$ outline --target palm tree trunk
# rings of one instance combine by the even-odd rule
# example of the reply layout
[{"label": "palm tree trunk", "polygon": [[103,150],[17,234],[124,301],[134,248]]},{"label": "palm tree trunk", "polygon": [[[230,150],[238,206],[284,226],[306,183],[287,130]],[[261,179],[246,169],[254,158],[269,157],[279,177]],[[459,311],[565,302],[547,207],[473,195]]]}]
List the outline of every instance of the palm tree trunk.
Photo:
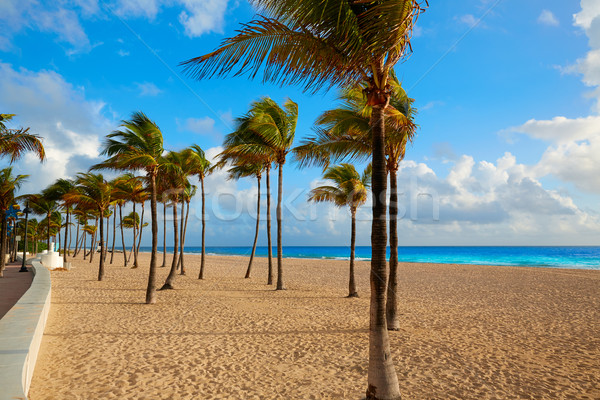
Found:
[{"label": "palm tree trunk", "polygon": [[[69,253],[70,256],[70,250],[72,243],[72,230],[74,229],[70,228],[69,229],[69,238],[68,243],[67,250]],[[70,225],[68,226],[70,227]]]},{"label": "palm tree trunk", "polygon": [[76,238],[75,243],[75,247],[73,257],[76,257],[78,253],[79,247],[79,229],[80,225],[78,221],[77,220]]},{"label": "palm tree trunk", "polygon": [[65,236],[63,254],[63,261],[66,267],[67,258],[68,246],[69,217],[70,215],[69,211],[69,207],[67,204],[66,211],[66,217],[65,232]]},{"label": "palm tree trunk", "polygon": [[268,250],[267,248],[268,256],[268,280],[267,284],[272,286],[273,282],[273,273],[272,250],[271,227],[271,205],[270,182],[270,172],[271,166],[269,165],[266,170],[266,175],[267,207],[266,211],[267,221],[267,240]]},{"label": "palm tree trunk", "polygon": [[50,249],[50,237],[51,233],[50,230],[51,224],[50,217],[50,213],[48,213],[46,217],[47,219],[47,250],[49,253]]},{"label": "palm tree trunk", "polygon": [[124,259],[124,267],[127,267],[128,262],[127,257],[126,248],[124,238],[123,218],[122,215],[122,204],[119,203],[119,209],[120,227],[122,243],[122,248]]},{"label": "palm tree trunk", "polygon": [[185,222],[182,230],[181,243],[180,261],[181,263],[181,275],[185,275],[184,253],[186,236],[187,236],[187,229],[190,207],[190,201],[186,201],[186,211]]},{"label": "palm tree trunk", "polygon": [[146,304],[152,304],[156,303],[156,265],[158,238],[157,204],[156,177],[156,173],[151,173],[150,180],[151,197],[150,201],[151,205],[151,232],[152,236],[151,241],[151,255],[148,284],[146,295]]},{"label": "palm tree trunk", "polygon": [[85,260],[87,256],[87,233],[84,228],[83,233],[83,260]]},{"label": "palm tree trunk", "polygon": [[177,265],[179,244],[179,238],[177,208],[177,204],[175,199],[173,202],[173,216],[174,238],[174,244],[173,257],[170,271],[168,276],[164,284],[159,290],[174,289],[173,284],[174,279]]},{"label": "palm tree trunk", "polygon": [[[132,268],[138,268],[137,255],[136,247],[137,239],[136,231],[137,231],[137,222],[135,217],[136,215],[135,211],[136,207],[135,208],[136,203],[134,201],[133,204],[133,217],[134,221],[133,234],[134,235],[133,239],[133,243],[131,252],[133,255],[134,260]],[[140,224],[141,226],[141,222],[140,220]],[[130,256],[131,258],[131,253]]]},{"label": "palm tree trunk", "polygon": [[[182,266],[183,244],[183,232],[184,228],[185,208],[185,200],[182,195],[181,211],[180,228],[179,226],[180,232],[180,247],[179,256],[176,269],[178,270],[184,266]],[[186,274],[183,271],[182,275]]]},{"label": "palm tree trunk", "polygon": [[282,251],[282,206],[283,184],[283,162],[279,162],[278,179],[278,188],[277,211],[277,277],[277,281],[276,290],[286,290],[283,282],[283,274]]},{"label": "palm tree trunk", "polygon": [[96,218],[95,221],[95,229],[93,234],[92,237],[90,252],[90,257],[89,261],[91,264],[93,260],[93,256],[95,252],[97,244],[96,243],[96,239],[98,231],[98,218]]},{"label": "palm tree trunk", "polygon": [[105,260],[105,262],[108,254],[108,252],[109,234],[110,222],[110,218],[108,217],[106,217],[106,226],[105,245],[105,249],[102,253]]},{"label": "palm tree trunk", "polygon": [[201,244],[202,248],[201,253],[201,265],[199,275],[199,279],[203,279],[204,277],[205,255],[206,251],[205,250],[205,196],[204,181],[204,177],[200,174],[201,191],[202,203],[202,211],[201,209],[202,217],[201,215],[202,223]]},{"label": "palm tree trunk", "polygon": [[6,253],[7,231],[6,210],[1,210],[0,213],[1,222],[0,223],[0,277],[4,277],[4,272],[6,261]]},{"label": "palm tree trunk", "polygon": [[369,348],[368,387],[366,394],[366,399],[400,399],[399,385],[391,354],[386,319],[386,299],[387,277],[386,252],[387,242],[386,219],[386,204],[387,178],[385,158],[384,104],[374,104],[370,124],[372,131],[373,142],[372,146],[373,160],[372,188],[373,200],[373,214],[371,240],[372,251],[370,281],[371,292],[370,305]]},{"label": "palm tree trunk", "polygon": [[166,206],[166,201],[164,201],[163,206],[163,259],[161,267],[162,268],[166,267],[166,252],[167,254],[166,245],[166,237],[167,229],[166,212],[167,204]]},{"label": "palm tree trunk", "polygon": [[260,188],[260,176],[257,176],[257,186],[258,190],[257,207],[257,216],[256,223],[255,236],[252,250],[249,262],[245,276],[246,279],[250,278],[251,270],[254,257],[256,249],[259,231],[260,213],[260,195],[261,197]]},{"label": "palm tree trunk", "polygon": [[390,184],[390,190],[389,217],[390,221],[389,232],[390,251],[389,268],[389,277],[387,291],[386,309],[387,329],[396,331],[400,329],[398,317],[398,238],[397,223],[398,207],[397,178],[397,171],[391,168],[389,172]]},{"label": "palm tree trunk", "polygon": [[356,232],[356,210],[354,207],[351,211],[351,248],[350,257],[349,280],[349,291],[348,298],[358,297],[358,294],[355,281],[355,254]]},{"label": "palm tree trunk", "polygon": [[100,220],[99,224],[100,224],[99,230],[100,230],[99,234],[100,250],[101,250],[99,260],[99,264],[98,281],[102,281],[104,274],[104,250],[105,246],[104,233],[104,211],[99,209],[100,215],[99,220]]},{"label": "palm tree trunk", "polygon": [[116,204],[113,208],[113,228],[112,241],[112,245],[110,263],[111,265],[113,262],[115,248],[116,236],[116,221],[117,209]]},{"label": "palm tree trunk", "polygon": [[144,217],[145,207],[145,203],[142,203],[142,211],[140,221],[139,234],[138,241],[137,245],[135,249],[136,253],[135,261],[137,266],[137,259],[139,254],[139,250],[141,243],[143,232]]}]

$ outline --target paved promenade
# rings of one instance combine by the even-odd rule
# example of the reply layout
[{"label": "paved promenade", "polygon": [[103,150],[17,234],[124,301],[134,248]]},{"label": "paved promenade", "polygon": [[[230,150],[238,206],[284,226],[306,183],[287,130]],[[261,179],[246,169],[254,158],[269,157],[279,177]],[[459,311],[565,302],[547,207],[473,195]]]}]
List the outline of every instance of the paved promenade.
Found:
[{"label": "paved promenade", "polygon": [[21,266],[21,262],[13,264],[7,264],[4,273],[4,277],[0,279],[0,319],[8,312],[27,290],[30,286],[34,275],[30,272],[18,272]]}]

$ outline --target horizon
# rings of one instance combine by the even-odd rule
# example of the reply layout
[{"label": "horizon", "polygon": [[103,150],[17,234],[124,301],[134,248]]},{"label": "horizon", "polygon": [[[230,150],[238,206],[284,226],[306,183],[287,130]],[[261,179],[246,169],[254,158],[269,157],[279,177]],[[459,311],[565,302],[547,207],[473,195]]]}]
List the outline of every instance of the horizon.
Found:
[{"label": "horizon", "polygon": [[[413,41],[414,55],[395,70],[419,112],[415,121],[420,127],[414,143],[410,145],[398,175],[403,219],[399,221],[400,247],[564,247],[597,246],[600,242],[600,158],[600,62],[593,56],[599,51],[600,31],[593,26],[600,16],[592,1],[568,2],[534,0],[524,5],[514,1],[469,0],[459,5],[437,4],[419,18]],[[336,89],[308,96],[297,87],[281,87],[242,77],[194,81],[183,75],[177,63],[212,50],[254,14],[247,2],[221,2],[213,9],[188,6],[181,2],[153,1],[155,8],[137,9],[132,1],[120,0],[103,7],[95,2],[77,5],[45,4],[35,8],[30,3],[6,4],[0,18],[7,28],[0,36],[0,106],[4,112],[17,114],[15,126],[24,126],[43,136],[49,160],[41,165],[29,156],[14,164],[15,172],[32,175],[20,193],[38,192],[59,177],[71,177],[100,161],[99,150],[103,137],[136,110],[142,110],[162,128],[167,150],[177,150],[197,142],[212,158],[220,151],[220,146],[234,119],[247,111],[249,103],[267,94],[280,104],[287,96],[299,104],[300,115],[295,143],[308,136],[316,116],[336,105]],[[320,168],[297,169],[291,160],[284,168],[284,246],[348,246],[349,214],[330,205],[306,203],[306,191],[322,182]],[[221,247],[235,237],[239,248],[252,244],[256,188],[253,180],[225,181],[225,170],[207,178],[207,247]],[[359,210],[357,246],[370,244],[370,202]],[[186,248],[199,233],[199,221],[191,214]],[[265,227],[262,223],[258,246],[266,246]],[[190,205],[199,210],[199,194]],[[141,245],[149,245],[150,235],[146,234]],[[162,223],[162,211],[159,206],[159,227]]]}]

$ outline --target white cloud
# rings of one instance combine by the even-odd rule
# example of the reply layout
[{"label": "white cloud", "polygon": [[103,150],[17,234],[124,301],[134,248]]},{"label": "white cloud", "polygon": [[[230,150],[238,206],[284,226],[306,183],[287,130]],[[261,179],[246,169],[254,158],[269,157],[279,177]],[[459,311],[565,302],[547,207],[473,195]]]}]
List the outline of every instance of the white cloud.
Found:
[{"label": "white cloud", "polygon": [[198,37],[205,33],[212,32],[222,33],[224,25],[224,18],[228,3],[228,0],[182,0],[186,10],[181,12],[179,16],[179,21],[185,28],[186,34],[191,37]]},{"label": "white cloud", "polygon": [[600,3],[596,0],[581,0],[581,6],[582,10],[578,13],[574,15],[575,25],[579,26],[585,29],[590,29],[594,21],[600,14]]},{"label": "white cloud", "polygon": [[212,134],[214,131],[215,120],[209,117],[204,117],[202,118],[190,118],[186,119],[185,123],[182,128],[183,129],[199,134],[205,135],[208,134]]},{"label": "white cloud", "polygon": [[559,26],[560,24],[558,20],[554,14],[550,11],[546,9],[543,9],[537,20],[540,24],[551,26]]},{"label": "white cloud", "polygon": [[[68,54],[89,52],[93,47],[82,25],[82,20],[105,16],[98,0],[75,0],[71,2],[39,2],[35,0],[22,0],[18,1],[2,0],[0,4],[0,50],[8,51],[12,49],[12,37],[29,29],[55,34],[59,42],[67,43],[72,47],[66,50]],[[225,16],[230,2],[226,0],[116,0],[105,3],[104,9],[112,11],[120,18],[144,18],[153,22],[162,10],[168,8],[178,8],[178,18],[185,30],[185,34],[190,37],[197,37],[210,32],[222,33],[225,23]],[[235,1],[230,7],[236,7],[239,2]]]},{"label": "white cloud", "polygon": [[136,83],[136,86],[140,93],[138,94],[141,96],[156,96],[163,92],[162,91],[162,90],[157,87],[154,83],[148,82],[145,82],[141,83]]},{"label": "white cloud", "polygon": [[59,4],[51,3],[47,3],[42,6],[36,1],[32,0],[23,0],[21,1],[4,1],[0,2],[0,22],[3,28],[0,32],[0,49],[7,50],[11,48],[11,40],[12,36],[27,28],[56,34],[59,41],[68,43],[73,47],[69,51],[70,53],[88,51],[92,48],[89,40],[81,25],[78,14],[75,10],[63,7]]},{"label": "white cloud", "polygon": [[[575,70],[583,75],[583,81],[587,86],[594,87],[600,86],[600,3],[595,0],[581,0],[582,11],[574,15],[574,25],[583,29],[586,33],[589,39],[590,50],[585,57],[577,60],[576,65],[569,70]],[[596,90],[593,94],[600,99],[600,91]],[[600,100],[597,105],[600,112]]]},{"label": "white cloud", "polygon": [[460,16],[458,19],[460,22],[465,24],[469,26],[469,27],[473,27],[477,25],[479,21],[471,14],[465,14],[467,15]]},{"label": "white cloud", "polygon": [[158,0],[117,0],[112,8],[119,15],[125,17],[145,17],[149,19],[154,19],[159,12],[162,1]]},{"label": "white cloud", "polygon": [[513,127],[503,131],[507,133],[512,132],[524,133],[534,138],[554,142],[562,143],[585,140],[591,138],[600,136],[600,116],[591,116],[574,119],[569,119],[558,115],[551,120],[539,120],[531,119],[524,124],[518,127]]},{"label": "white cloud", "polygon": [[117,54],[122,57],[125,57],[130,55],[130,53],[129,52],[122,49],[120,49]]},{"label": "white cloud", "polygon": [[113,124],[103,116],[104,103],[86,99],[82,90],[74,87],[60,75],[51,71],[40,71],[36,72],[23,69],[15,70],[11,65],[0,63],[0,108],[17,114],[19,125],[31,127],[31,132],[41,135],[47,155],[47,161],[42,165],[31,155],[26,156],[23,160],[16,164],[19,173],[31,174],[31,178],[23,188],[23,192],[36,192],[60,177],[72,177],[75,173],[86,170],[93,164],[99,161],[98,156],[100,138],[113,129]]}]

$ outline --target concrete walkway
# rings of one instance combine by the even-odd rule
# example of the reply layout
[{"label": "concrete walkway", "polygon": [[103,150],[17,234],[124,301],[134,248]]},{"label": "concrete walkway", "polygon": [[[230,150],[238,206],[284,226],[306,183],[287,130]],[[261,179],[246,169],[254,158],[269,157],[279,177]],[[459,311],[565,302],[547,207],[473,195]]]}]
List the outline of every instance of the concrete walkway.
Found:
[{"label": "concrete walkway", "polygon": [[[33,279],[33,275],[31,271],[27,272],[18,272],[21,267],[21,263],[7,264],[4,273],[4,277],[0,279],[0,319],[6,314],[30,287]],[[28,269],[30,269],[30,265],[28,265]]]}]

